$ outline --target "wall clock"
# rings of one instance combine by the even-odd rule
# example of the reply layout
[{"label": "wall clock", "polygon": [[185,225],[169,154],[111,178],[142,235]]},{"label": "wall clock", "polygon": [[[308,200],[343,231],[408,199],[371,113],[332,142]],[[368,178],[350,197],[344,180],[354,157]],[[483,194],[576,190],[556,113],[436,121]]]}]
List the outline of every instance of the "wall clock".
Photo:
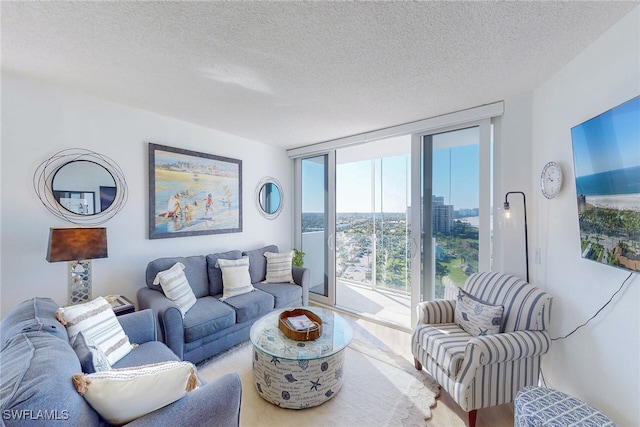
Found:
[{"label": "wall clock", "polygon": [[562,171],[559,164],[553,161],[547,163],[542,170],[540,184],[542,194],[548,199],[554,198],[561,190],[563,178]]}]

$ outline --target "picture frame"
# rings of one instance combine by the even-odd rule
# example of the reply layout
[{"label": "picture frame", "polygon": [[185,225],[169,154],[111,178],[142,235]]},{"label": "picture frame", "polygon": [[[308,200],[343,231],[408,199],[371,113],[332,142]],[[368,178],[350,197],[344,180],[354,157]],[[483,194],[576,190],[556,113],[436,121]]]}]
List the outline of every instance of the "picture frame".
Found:
[{"label": "picture frame", "polygon": [[149,239],[155,239],[241,232],[243,228],[242,183],[242,160],[156,144],[149,142],[148,149],[149,192]]},{"label": "picture frame", "polygon": [[70,212],[81,215],[91,215],[95,214],[95,192],[87,191],[76,191],[54,190],[53,195],[57,202],[64,208]]}]

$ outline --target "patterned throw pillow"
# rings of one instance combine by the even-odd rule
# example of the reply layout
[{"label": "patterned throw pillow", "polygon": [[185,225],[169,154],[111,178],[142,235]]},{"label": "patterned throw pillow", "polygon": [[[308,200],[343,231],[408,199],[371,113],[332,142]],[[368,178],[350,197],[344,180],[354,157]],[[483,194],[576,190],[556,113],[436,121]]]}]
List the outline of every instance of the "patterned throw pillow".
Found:
[{"label": "patterned throw pillow", "polygon": [[95,344],[88,342],[85,338],[83,333],[79,331],[72,346],[81,364],[83,372],[88,374],[91,373],[103,371],[111,369],[111,367],[106,356]]},{"label": "patterned throw pillow", "polygon": [[76,389],[95,410],[110,424],[121,425],[174,402],[178,400],[200,385],[195,370],[194,365],[189,362],[182,362],[172,361],[129,368],[117,369],[89,374],[79,374],[73,375],[72,380]]},{"label": "patterned throw pillow", "polygon": [[162,271],[157,274],[153,282],[154,286],[160,284],[166,297],[174,302],[182,313],[183,318],[188,310],[197,302],[195,295],[184,273],[184,264],[177,262],[172,267],[167,270]]},{"label": "patterned throw pillow", "polygon": [[294,252],[292,250],[291,252],[283,253],[265,252],[264,255],[267,259],[266,274],[266,280],[261,283],[295,283],[292,274],[292,261]]},{"label": "patterned throw pillow", "polygon": [[255,290],[251,282],[249,271],[249,257],[244,257],[240,259],[236,260],[217,259],[216,266],[222,270],[223,292],[223,296],[219,299],[222,301],[230,297],[250,292]]},{"label": "patterned throw pillow", "polygon": [[106,355],[109,364],[113,365],[131,351],[132,347],[128,338],[117,319],[110,304],[103,297],[99,297],[88,303],[59,308],[56,312],[56,317],[66,328],[70,343],[74,343],[78,335],[81,331],[85,339],[93,344]]},{"label": "patterned throw pillow", "polygon": [[460,288],[455,309],[455,323],[471,335],[476,336],[486,335],[499,333],[502,322],[502,318],[504,309],[502,305],[491,305],[472,296]]}]

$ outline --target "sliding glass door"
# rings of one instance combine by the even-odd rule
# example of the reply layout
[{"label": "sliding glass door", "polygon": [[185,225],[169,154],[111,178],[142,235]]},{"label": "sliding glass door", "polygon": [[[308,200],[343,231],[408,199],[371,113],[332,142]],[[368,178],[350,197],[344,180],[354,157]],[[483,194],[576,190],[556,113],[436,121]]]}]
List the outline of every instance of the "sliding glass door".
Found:
[{"label": "sliding glass door", "polygon": [[440,128],[428,133],[413,133],[356,144],[296,159],[296,246],[305,252],[305,266],[311,269],[311,300],[339,308],[409,330],[416,322],[415,306],[419,301],[454,297],[470,273],[490,270],[491,154],[491,120],[485,119],[451,128]]}]

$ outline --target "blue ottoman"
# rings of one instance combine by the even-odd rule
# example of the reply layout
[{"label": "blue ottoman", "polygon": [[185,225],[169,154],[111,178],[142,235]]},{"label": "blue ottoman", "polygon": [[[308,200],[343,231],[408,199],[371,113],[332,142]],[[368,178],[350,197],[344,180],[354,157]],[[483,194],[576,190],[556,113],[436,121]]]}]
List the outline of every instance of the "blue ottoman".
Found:
[{"label": "blue ottoman", "polygon": [[517,393],[514,404],[515,420],[515,427],[563,427],[567,426],[594,427],[616,427],[615,423],[594,408],[576,398],[552,389],[534,386],[528,386],[523,388]]}]

